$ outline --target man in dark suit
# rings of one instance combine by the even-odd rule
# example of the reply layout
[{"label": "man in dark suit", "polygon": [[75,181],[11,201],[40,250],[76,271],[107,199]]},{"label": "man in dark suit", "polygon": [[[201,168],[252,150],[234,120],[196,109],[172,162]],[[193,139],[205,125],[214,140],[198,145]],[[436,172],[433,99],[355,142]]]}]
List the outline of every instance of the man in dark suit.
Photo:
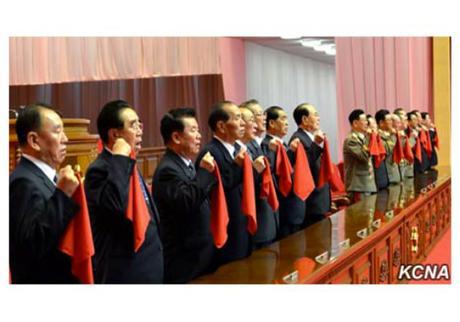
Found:
[{"label": "man in dark suit", "polygon": [[266,117],[266,125],[267,133],[261,145],[262,150],[269,160],[275,185],[278,192],[279,206],[279,225],[278,238],[280,239],[285,237],[300,230],[303,224],[305,217],[305,202],[295,195],[291,190],[287,196],[282,195],[279,191],[278,180],[276,173],[276,154],[277,144],[281,144],[286,151],[293,169],[294,167],[295,156],[294,152],[300,142],[298,138],[293,140],[288,147],[281,139],[288,133],[288,121],[286,112],[280,106],[271,106],[265,111]]},{"label": "man in dark suit", "polygon": [[[104,144],[104,149],[88,169],[85,181],[85,188],[96,250],[93,264],[96,283],[163,283],[163,253],[160,238],[158,213],[144,182],[136,167],[136,160],[130,159],[132,149],[137,154],[141,148],[143,130],[142,125],[134,109],[127,102],[119,100],[107,103],[102,109],[97,120],[98,132]],[[133,175],[138,175],[140,185],[148,211],[148,222],[143,241],[139,248],[135,252],[133,222],[126,217],[130,180]]]},{"label": "man in dark suit", "polygon": [[429,137],[431,144],[432,150],[431,157],[429,157],[429,167],[430,169],[438,164],[438,159],[434,141],[437,134],[436,131],[437,131],[430,117],[429,113],[425,112],[421,112],[422,121],[422,125],[429,135]]},{"label": "man in dark suit", "polygon": [[278,211],[273,211],[266,198],[260,198],[260,196],[262,185],[262,177],[260,173],[264,170],[265,166],[263,162],[264,157],[262,149],[256,139],[258,126],[254,115],[250,109],[246,107],[240,107],[242,118],[244,122],[244,135],[240,143],[242,145],[244,144],[247,148],[252,160],[259,160],[254,162],[258,167],[254,173],[254,175],[257,221],[257,231],[253,239],[254,249],[258,249],[268,245],[276,240],[277,230],[279,224]]},{"label": "man in dark suit", "polygon": [[292,142],[296,137],[300,140],[307,154],[310,170],[315,183],[315,188],[308,197],[305,202],[306,214],[304,224],[305,227],[310,225],[325,218],[325,214],[330,210],[331,196],[329,183],[324,184],[321,188],[317,187],[319,178],[321,159],[323,148],[324,134],[320,129],[320,118],[318,113],[314,106],[308,103],[304,103],[297,106],[293,113],[295,121],[298,126],[298,130],[293,134],[290,140]]},{"label": "man in dark suit", "polygon": [[401,181],[401,176],[398,164],[393,161],[393,152],[397,142],[396,131],[393,126],[392,114],[388,110],[384,109],[379,109],[375,115],[375,119],[379,128],[378,134],[382,141],[386,152],[386,156],[384,161],[386,168],[388,176],[388,180],[390,184],[399,184]]},{"label": "man in dark suit", "polygon": [[265,122],[266,124],[266,116],[261,105],[260,104],[256,99],[250,99],[242,104],[240,107],[245,107],[250,110],[253,114],[254,115],[255,127],[255,139],[259,146],[261,146],[260,145],[263,139],[266,128]]},{"label": "man in dark suit", "polygon": [[[408,137],[413,136],[416,140],[418,137],[419,141],[422,129],[419,120],[419,114],[421,113],[416,110],[407,113],[408,124],[407,133]],[[422,160],[420,161],[416,158],[414,158],[414,175],[420,174],[426,172],[428,169],[430,164],[428,158],[427,153],[422,143],[421,145],[421,154]],[[414,150],[414,157],[415,155],[415,148]],[[421,115],[420,118],[421,120]]]},{"label": "man in dark suit", "polygon": [[243,214],[241,206],[242,198],[242,187],[243,173],[242,168],[246,149],[238,144],[236,144],[236,140],[242,138],[244,132],[243,121],[238,106],[229,101],[223,101],[215,105],[212,109],[208,120],[208,124],[214,135],[213,139],[207,144],[203,148],[196,161],[195,166],[198,167],[202,159],[208,152],[213,156],[220,171],[228,210],[229,220],[227,228],[228,239],[223,247],[217,251],[218,263],[221,265],[239,259],[247,257],[252,253],[252,238],[247,229],[248,218]]},{"label": "man in dark suit", "polygon": [[170,111],[161,120],[161,133],[167,149],[158,166],[153,177],[153,196],[159,211],[161,237],[164,248],[165,275],[164,279],[165,283],[185,283],[203,274],[213,270],[213,257],[215,250],[210,228],[210,216],[209,195],[211,190],[216,183],[216,179],[208,174],[213,172],[214,168],[213,157],[209,154],[204,156],[195,170],[192,160],[198,155],[201,137],[194,110],[190,108],[178,108]]},{"label": "man in dark suit", "polygon": [[70,221],[76,214],[79,208],[71,198],[79,183],[69,165],[61,169],[57,178],[56,170],[65,159],[67,138],[64,132],[63,123],[59,115],[48,105],[38,103],[26,107],[20,114],[16,123],[16,128],[18,140],[23,155],[18,165],[11,175],[9,182],[9,239],[11,279],[13,283],[77,283],[77,279],[71,274],[71,259],[58,249],[60,239]]}]

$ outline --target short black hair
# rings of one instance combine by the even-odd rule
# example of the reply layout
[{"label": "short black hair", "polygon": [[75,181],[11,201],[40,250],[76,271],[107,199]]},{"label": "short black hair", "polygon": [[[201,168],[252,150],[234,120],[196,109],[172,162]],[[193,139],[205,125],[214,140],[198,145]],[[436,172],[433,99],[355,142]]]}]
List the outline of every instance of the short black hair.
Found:
[{"label": "short black hair", "polygon": [[421,115],[422,119],[426,120],[426,117],[430,115],[429,114],[428,112],[422,112]]},{"label": "short black hair", "polygon": [[377,123],[379,126],[380,121],[384,121],[386,116],[387,115],[391,113],[386,109],[381,109],[376,112],[375,117]]},{"label": "short black hair", "polygon": [[249,108],[249,106],[257,104],[259,104],[258,100],[254,99],[249,99],[249,100],[242,102],[239,107],[244,107]]},{"label": "short black hair", "polygon": [[367,114],[366,117],[368,124],[369,126],[369,119],[374,118],[371,114]]},{"label": "short black hair", "polygon": [[354,122],[352,121],[359,120],[360,116],[361,115],[366,113],[361,109],[354,109],[349,115],[348,119],[351,126],[353,123]]},{"label": "short black hair", "polygon": [[282,108],[278,106],[272,106],[268,108],[267,108],[265,112],[266,116],[266,129],[270,128],[269,127],[269,122],[270,120],[274,120],[276,121],[279,117],[279,111],[283,111],[283,108]]},{"label": "short black hair", "polygon": [[99,114],[97,120],[97,127],[99,135],[102,141],[106,144],[108,143],[108,133],[110,129],[118,129],[123,128],[124,124],[120,116],[122,110],[128,108],[133,110],[135,109],[126,102],[127,101],[121,100],[116,100],[108,102],[104,105]]},{"label": "short black hair", "polygon": [[220,102],[215,104],[211,109],[210,116],[209,114],[208,120],[208,124],[212,131],[215,132],[217,125],[218,122],[221,121],[227,122],[230,118],[230,115],[225,111],[224,106],[230,104],[234,104],[233,102],[229,101],[222,101]]},{"label": "short black hair", "polygon": [[16,132],[18,140],[19,146],[25,146],[27,143],[27,135],[31,132],[40,130],[42,125],[42,121],[41,110],[46,109],[56,112],[61,118],[61,114],[55,110],[49,105],[41,102],[31,104],[27,105],[24,109],[20,109],[18,113],[18,117],[16,121]]},{"label": "short black hair", "polygon": [[418,118],[416,114],[416,112],[412,111],[408,113],[407,114],[407,120],[410,121],[413,115],[414,116],[417,118]]},{"label": "short black hair", "polygon": [[294,109],[293,116],[295,121],[297,125],[300,125],[302,122],[303,115],[304,116],[308,117],[309,115],[309,111],[307,107],[306,106],[311,104],[307,103],[301,103]]},{"label": "short black hair", "polygon": [[160,132],[162,136],[165,145],[169,143],[173,132],[184,132],[185,126],[183,122],[183,118],[196,118],[196,111],[192,108],[185,107],[183,108],[178,108],[172,109],[162,117],[160,125]]}]

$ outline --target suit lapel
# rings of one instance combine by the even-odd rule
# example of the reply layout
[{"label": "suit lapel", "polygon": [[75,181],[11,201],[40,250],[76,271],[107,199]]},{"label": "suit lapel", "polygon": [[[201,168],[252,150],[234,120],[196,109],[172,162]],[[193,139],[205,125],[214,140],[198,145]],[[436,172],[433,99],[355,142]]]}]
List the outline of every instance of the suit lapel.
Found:
[{"label": "suit lapel", "polygon": [[42,180],[44,186],[48,189],[51,194],[55,191],[56,187],[53,182],[51,182],[49,178],[44,174],[42,170],[35,165],[34,163],[29,160],[25,158],[21,158],[20,164],[26,169],[34,175],[40,180]]},{"label": "suit lapel", "polygon": [[218,139],[214,138],[211,141],[215,147],[219,149],[227,162],[232,163],[233,161],[233,156],[231,156],[229,152],[225,147]]},{"label": "suit lapel", "polygon": [[179,155],[167,148],[165,156],[166,157],[177,165],[182,171],[187,178],[194,179],[189,168],[185,165],[184,161],[181,159]]},{"label": "suit lapel", "polygon": [[310,149],[312,142],[312,141],[305,131],[299,128],[297,131],[298,135],[299,138],[306,149],[306,150]]}]

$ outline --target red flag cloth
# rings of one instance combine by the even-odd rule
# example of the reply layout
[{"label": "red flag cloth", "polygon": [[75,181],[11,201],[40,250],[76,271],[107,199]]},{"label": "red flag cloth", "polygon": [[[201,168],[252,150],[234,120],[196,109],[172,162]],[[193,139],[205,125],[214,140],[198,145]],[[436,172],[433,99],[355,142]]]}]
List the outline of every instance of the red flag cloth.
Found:
[{"label": "red flag cloth", "polygon": [[404,153],[401,141],[400,135],[398,132],[396,135],[396,143],[393,150],[393,156],[392,154],[393,160],[394,163],[400,164],[401,161],[404,157]]},{"label": "red flag cloth", "polygon": [[298,274],[297,276],[299,284],[300,283],[305,282],[307,278],[314,270],[316,266],[316,262],[310,258],[306,257],[302,257],[294,261],[294,267]]},{"label": "red flag cloth", "polygon": [[380,154],[380,152],[377,139],[377,133],[373,132],[371,132],[370,137],[369,144],[368,146],[370,155],[374,157],[374,159],[379,158]]},{"label": "red flag cloth", "polygon": [[[137,252],[142,245],[144,241],[147,228],[150,221],[150,216],[146,201],[142,191],[141,184],[142,184],[139,177],[140,175],[136,166],[135,167],[131,176],[129,185],[128,200],[127,207],[125,215],[133,224],[134,236],[134,251]],[[130,157],[134,160],[136,158],[133,150]]]},{"label": "red flag cloth", "polygon": [[255,195],[254,180],[254,176],[252,167],[252,163],[248,153],[246,151],[243,163],[243,179],[242,202],[242,211],[248,218],[248,222],[247,229],[253,236],[257,230],[256,206]]},{"label": "red flag cloth", "polygon": [[213,174],[217,180],[217,185],[211,192],[210,198],[211,218],[211,230],[213,237],[215,246],[219,248],[223,247],[226,242],[228,237],[227,232],[227,226],[229,221],[229,217],[228,212],[225,194],[221,177],[219,169],[215,160],[214,162],[214,169]]},{"label": "red flag cloth", "polygon": [[331,190],[338,193],[340,192],[345,193],[345,187],[342,179],[340,173],[339,169],[337,165],[333,165],[334,167],[334,171],[331,177],[331,180],[329,181],[331,186]]},{"label": "red flag cloth", "polygon": [[385,158],[386,152],[382,141],[380,135],[374,132],[373,131],[370,135],[370,139],[369,144],[368,146],[370,155],[374,158],[374,164],[377,169]]},{"label": "red flag cloth", "polygon": [[426,130],[425,133],[427,139],[426,150],[428,157],[429,158],[431,158],[432,152],[433,150],[430,136],[429,131],[430,130]]},{"label": "red flag cloth", "polygon": [[424,129],[423,128],[420,132],[419,137],[420,135],[420,142],[422,146],[425,150],[428,156],[428,158],[430,158],[432,153],[432,149],[431,142],[428,131]]},{"label": "red flag cloth", "polygon": [[262,184],[260,194],[260,198],[267,198],[267,202],[271,207],[273,211],[277,210],[279,206],[279,203],[274,184],[270,168],[270,164],[267,157],[264,157],[265,168],[261,175],[262,175]]},{"label": "red flag cloth", "polygon": [[435,134],[433,139],[434,145],[438,151],[439,149],[439,139],[438,134],[436,128],[434,131],[434,135]]},{"label": "red flag cloth", "polygon": [[414,151],[415,158],[416,158],[420,161],[418,162],[422,162],[422,158],[421,145],[420,138],[418,137],[417,136]]},{"label": "red flag cloth", "polygon": [[329,146],[327,138],[325,136],[324,140],[324,144],[323,151],[321,158],[320,170],[319,174],[318,183],[318,188],[322,187],[324,184],[331,181],[334,174],[334,169],[335,171],[334,165],[331,159],[329,150]]},{"label": "red flag cloth", "polygon": [[292,186],[292,180],[291,175],[293,170],[286,152],[281,142],[278,142],[278,145],[276,153],[276,163],[275,172],[279,179],[279,188],[280,192],[283,196],[287,197],[287,196],[291,190]]},{"label": "red flag cloth", "polygon": [[385,160],[386,156],[386,152],[385,147],[381,138],[380,135],[377,135],[376,137],[377,141],[377,145],[379,150],[380,155],[376,161],[376,168],[378,168],[380,166],[381,162]]},{"label": "red flag cloth", "polygon": [[293,188],[294,193],[303,201],[308,197],[315,188],[315,184],[311,172],[305,150],[303,145],[300,141],[296,150],[296,159],[294,167],[294,171]]},{"label": "red flag cloth", "polygon": [[97,153],[101,153],[103,149],[103,143],[101,139],[99,138],[97,142]]},{"label": "red flag cloth", "polygon": [[72,274],[78,278],[82,284],[94,284],[92,265],[91,258],[95,253],[89,215],[84,188],[83,187],[80,175],[77,173],[76,175],[79,182],[79,186],[72,196],[72,198],[76,204],[78,204],[80,208],[78,212],[68,225],[59,243],[59,249],[64,253],[71,257]]},{"label": "red flag cloth", "polygon": [[414,159],[414,155],[411,148],[409,139],[409,135],[406,139],[406,141],[404,147],[404,159],[405,159],[411,164],[413,163]]}]

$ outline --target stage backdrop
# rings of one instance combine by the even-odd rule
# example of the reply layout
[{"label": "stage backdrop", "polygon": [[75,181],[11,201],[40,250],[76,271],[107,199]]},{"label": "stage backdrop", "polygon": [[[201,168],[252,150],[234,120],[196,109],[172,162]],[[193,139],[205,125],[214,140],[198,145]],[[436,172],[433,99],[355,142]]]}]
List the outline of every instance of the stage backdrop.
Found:
[{"label": "stage backdrop", "polygon": [[289,130],[287,140],[297,128],[292,115],[294,108],[300,103],[308,102],[316,106],[321,118],[321,127],[328,136],[331,148],[331,155],[334,162],[340,159],[337,148],[337,119],[335,65],[305,58],[269,48],[246,41],[246,71],[247,93],[248,98],[254,98],[259,100],[264,108],[274,105],[284,108],[289,116]]},{"label": "stage backdrop", "polygon": [[203,137],[202,141],[205,142],[211,138],[207,123],[210,108],[214,103],[224,99],[222,75],[199,75],[194,76],[162,77],[122,80],[74,82],[54,84],[10,86],[10,107],[17,109],[19,106],[38,101],[47,103],[59,109],[65,118],[86,118],[91,120],[90,133],[97,133],[96,121],[99,111],[106,102],[116,99],[123,99],[132,104],[139,114],[144,124],[143,147],[153,147],[164,146],[160,133],[160,119],[171,108],[188,106],[196,108],[198,119]]},{"label": "stage backdrop", "polygon": [[432,37],[336,37],[336,48],[337,99],[339,123],[339,149],[341,149],[343,141],[350,128],[347,118],[350,112],[356,108],[362,108],[368,113],[374,115],[378,109],[385,108],[391,111],[398,107],[402,107],[408,110],[417,109],[421,111],[428,111],[433,118],[433,86],[432,57]]}]

